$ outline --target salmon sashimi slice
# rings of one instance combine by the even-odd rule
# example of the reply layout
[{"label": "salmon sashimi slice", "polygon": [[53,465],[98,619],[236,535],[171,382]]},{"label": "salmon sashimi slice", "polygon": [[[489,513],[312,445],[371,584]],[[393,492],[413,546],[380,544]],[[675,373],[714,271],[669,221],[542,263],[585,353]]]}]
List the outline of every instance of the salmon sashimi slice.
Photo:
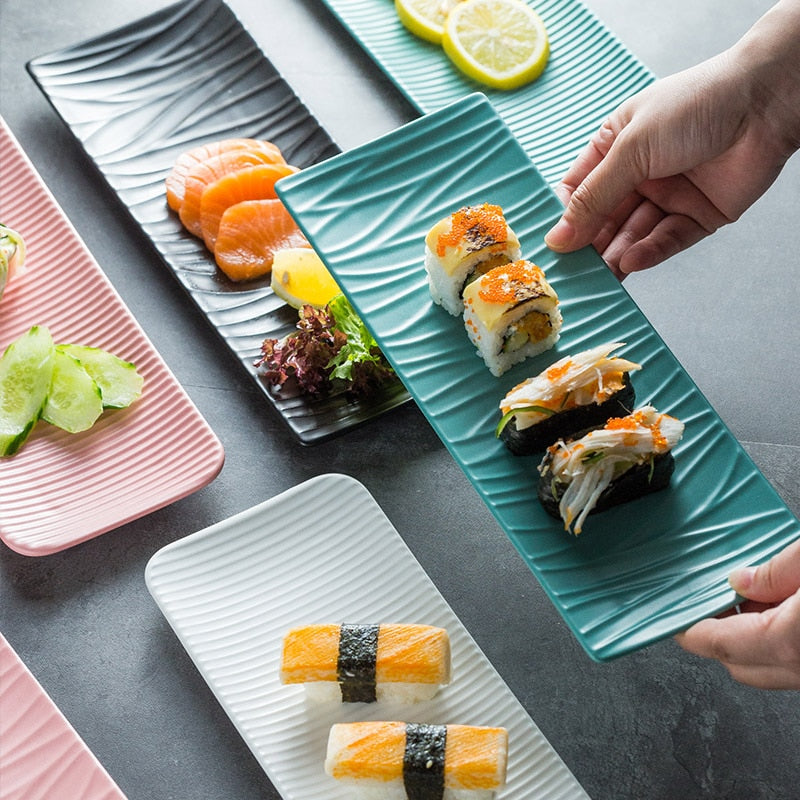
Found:
[{"label": "salmon sashimi slice", "polygon": [[202,195],[207,187],[220,178],[241,169],[259,164],[274,163],[272,153],[264,150],[235,149],[207,159],[191,168],[186,176],[183,201],[178,213],[182,223],[187,230],[194,235],[202,238],[202,230],[200,214]]},{"label": "salmon sashimi slice", "polygon": [[199,145],[186,151],[179,155],[165,181],[166,194],[168,206],[174,211],[179,212],[184,198],[186,176],[197,165],[211,158],[233,150],[243,150],[260,151],[272,154],[274,163],[283,163],[284,159],[280,150],[277,146],[268,141],[250,138],[235,137]]},{"label": "salmon sashimi slice", "polygon": [[[450,681],[450,649],[449,638],[445,629],[429,625],[390,623],[379,625],[375,658],[375,680],[379,683],[408,682],[412,683],[445,684]],[[284,683],[301,683],[319,681],[337,681],[340,643],[340,624],[315,624],[292,629],[285,635],[281,666],[281,678]]]},{"label": "salmon sashimi slice", "polygon": [[282,249],[294,247],[311,247],[308,242],[281,201],[277,199],[243,201],[229,207],[222,216],[214,251],[217,266],[233,281],[243,281],[270,273],[275,252]]},{"label": "salmon sashimi slice", "polygon": [[221,219],[225,211],[231,206],[246,200],[273,199],[277,198],[274,187],[276,180],[299,171],[295,167],[285,164],[258,164],[253,166],[239,169],[218,179],[206,187],[201,196],[200,211],[200,219],[202,235],[207,247],[213,252]]},{"label": "salmon sashimi slice", "polygon": [[[337,723],[331,727],[325,764],[325,771],[334,778],[349,780],[365,780],[392,782],[403,780],[406,737],[408,725],[404,722],[365,721],[350,723]],[[505,728],[449,724],[445,727],[444,768],[444,786],[451,789],[492,791],[503,786],[506,780],[508,743],[508,734]]]}]

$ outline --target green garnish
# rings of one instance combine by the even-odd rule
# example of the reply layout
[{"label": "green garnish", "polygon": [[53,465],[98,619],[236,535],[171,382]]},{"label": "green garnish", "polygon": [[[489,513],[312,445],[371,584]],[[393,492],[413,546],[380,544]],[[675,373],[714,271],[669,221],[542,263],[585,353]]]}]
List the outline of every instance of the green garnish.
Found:
[{"label": "green garnish", "polygon": [[534,405],[513,409],[503,415],[496,428],[495,434],[498,439],[502,432],[511,419],[518,414],[525,413],[539,413],[550,416],[556,413],[554,410],[540,406]]},{"label": "green garnish", "polygon": [[335,326],[346,335],[347,340],[331,359],[326,367],[330,372],[331,377],[349,381],[353,381],[353,365],[360,363],[372,363],[381,366],[384,362],[375,340],[344,295],[340,294],[333,298],[328,305],[335,321]]}]

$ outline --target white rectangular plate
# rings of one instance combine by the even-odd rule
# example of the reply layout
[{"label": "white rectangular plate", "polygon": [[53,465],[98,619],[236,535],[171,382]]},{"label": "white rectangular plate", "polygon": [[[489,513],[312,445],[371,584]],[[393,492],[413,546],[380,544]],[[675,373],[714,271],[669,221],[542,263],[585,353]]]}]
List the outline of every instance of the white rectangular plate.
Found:
[{"label": "white rectangular plate", "polygon": [[[285,800],[345,800],[350,794],[323,772],[328,731],[334,722],[367,719],[400,719],[408,721],[504,726],[509,732],[508,784],[499,797],[520,800],[573,800],[587,795],[455,615],[368,491],[354,479],[341,475],[321,475],[229,519],[162,548],[152,558],[146,569],[147,587],[208,684]],[[303,687],[282,685],[278,677],[283,634],[294,625],[323,622],[419,622],[445,627],[450,634],[453,658],[453,681],[431,700],[411,706],[367,704],[315,706],[306,702]]]}]

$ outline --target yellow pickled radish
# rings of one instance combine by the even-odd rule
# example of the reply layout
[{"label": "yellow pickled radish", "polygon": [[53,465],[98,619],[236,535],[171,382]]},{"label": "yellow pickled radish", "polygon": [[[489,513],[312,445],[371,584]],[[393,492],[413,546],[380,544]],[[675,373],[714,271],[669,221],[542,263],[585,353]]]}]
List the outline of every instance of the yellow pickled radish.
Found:
[{"label": "yellow pickled radish", "polygon": [[310,305],[322,309],[332,298],[342,292],[316,252],[309,248],[288,248],[276,252],[272,266],[271,279],[271,288],[278,296],[294,308],[300,308],[304,305]]}]

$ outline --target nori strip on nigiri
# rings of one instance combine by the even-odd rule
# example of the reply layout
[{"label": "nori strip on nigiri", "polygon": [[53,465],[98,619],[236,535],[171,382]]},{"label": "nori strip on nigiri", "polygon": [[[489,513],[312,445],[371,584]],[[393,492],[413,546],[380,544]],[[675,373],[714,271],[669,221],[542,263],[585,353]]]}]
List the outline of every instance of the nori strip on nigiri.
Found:
[{"label": "nori strip on nigiri", "polygon": [[342,624],[340,630],[337,670],[343,702],[376,702],[376,669],[379,625],[364,625]]},{"label": "nori strip on nigiri", "polygon": [[403,767],[403,782],[408,800],[441,800],[444,793],[444,773],[446,742],[446,725],[407,723]]}]

